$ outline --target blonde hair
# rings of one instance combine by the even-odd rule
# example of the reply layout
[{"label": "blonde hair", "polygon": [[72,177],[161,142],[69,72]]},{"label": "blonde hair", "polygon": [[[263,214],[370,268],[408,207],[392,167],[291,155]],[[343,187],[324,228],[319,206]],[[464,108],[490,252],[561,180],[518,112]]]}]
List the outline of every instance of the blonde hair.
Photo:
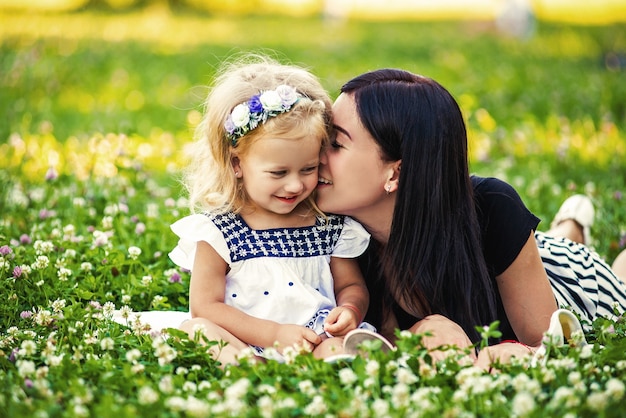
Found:
[{"label": "blonde hair", "polygon": [[[246,203],[246,196],[233,171],[232,164],[232,147],[226,136],[225,122],[235,106],[245,102],[262,91],[271,90],[282,84],[292,86],[302,98],[287,112],[271,118],[239,139],[236,148],[239,156],[244,156],[252,144],[269,135],[275,135],[283,138],[296,140],[307,136],[319,137],[321,147],[327,144],[332,103],[328,94],[317,78],[305,69],[292,65],[285,65],[265,56],[251,55],[235,62],[225,64],[216,77],[205,103],[204,117],[195,131],[195,141],[191,149],[191,162],[184,174],[184,183],[189,195],[189,203],[192,211],[231,212],[239,213]],[[312,194],[308,200],[309,206],[318,212]]]}]

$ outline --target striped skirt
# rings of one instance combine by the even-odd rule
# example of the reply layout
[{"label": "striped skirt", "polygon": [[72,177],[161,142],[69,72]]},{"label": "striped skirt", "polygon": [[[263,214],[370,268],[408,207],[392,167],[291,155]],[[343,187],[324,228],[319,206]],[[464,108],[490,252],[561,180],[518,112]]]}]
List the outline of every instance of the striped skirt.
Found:
[{"label": "striped skirt", "polygon": [[605,261],[595,252],[587,247],[564,238],[555,238],[536,231],[535,236],[543,263],[549,278],[559,308],[567,308],[579,315],[584,329],[588,332],[592,321],[599,317],[613,319],[626,311],[626,284],[617,278]]}]

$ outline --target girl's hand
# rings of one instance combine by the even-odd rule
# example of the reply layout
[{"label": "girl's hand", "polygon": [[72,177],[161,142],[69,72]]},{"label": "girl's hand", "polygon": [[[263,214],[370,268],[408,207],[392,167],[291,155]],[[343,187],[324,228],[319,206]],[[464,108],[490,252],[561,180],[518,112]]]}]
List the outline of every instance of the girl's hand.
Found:
[{"label": "girl's hand", "polygon": [[356,328],[360,324],[360,319],[355,311],[355,310],[342,306],[338,306],[331,310],[324,323],[324,330],[329,334],[335,337],[343,337],[350,331]]},{"label": "girl's hand", "polygon": [[276,348],[281,354],[286,347],[293,347],[295,348],[300,347],[309,352],[313,350],[313,348],[321,343],[322,338],[312,330],[303,326],[288,324],[278,324],[274,339]]}]

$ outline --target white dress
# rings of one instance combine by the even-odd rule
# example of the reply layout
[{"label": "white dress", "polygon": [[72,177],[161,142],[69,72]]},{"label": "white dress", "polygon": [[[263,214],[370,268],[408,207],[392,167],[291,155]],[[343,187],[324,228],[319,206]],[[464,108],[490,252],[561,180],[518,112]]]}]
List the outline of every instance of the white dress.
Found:
[{"label": "white dress", "polygon": [[226,280],[225,303],[255,317],[281,323],[298,324],[309,327],[319,334],[323,333],[323,323],[329,311],[336,306],[333,281],[329,265],[331,257],[356,258],[366,250],[369,242],[369,235],[361,225],[349,217],[330,215],[326,218],[318,217],[314,226],[295,228],[280,228],[264,230],[255,230],[249,227],[238,214],[196,214],[185,217],[172,224],[171,229],[181,238],[169,257],[180,267],[192,270],[197,242],[204,241],[210,244],[229,266]]}]

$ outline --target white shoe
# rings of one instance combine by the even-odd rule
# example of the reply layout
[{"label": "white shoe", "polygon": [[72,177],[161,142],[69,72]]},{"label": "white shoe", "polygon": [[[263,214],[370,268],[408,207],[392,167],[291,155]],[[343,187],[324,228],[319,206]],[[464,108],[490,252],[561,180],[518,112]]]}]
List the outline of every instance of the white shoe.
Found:
[{"label": "white shoe", "polygon": [[584,244],[589,246],[591,242],[590,232],[590,228],[593,224],[595,215],[595,211],[591,199],[586,196],[581,194],[571,196],[564,201],[554,218],[551,224],[552,229],[562,222],[568,220],[573,220],[583,227]]},{"label": "white shoe", "polygon": [[559,309],[552,314],[548,330],[544,334],[544,342],[534,355],[532,362],[533,367],[539,363],[545,364],[547,360],[548,348],[546,344],[554,346],[562,346],[566,344],[577,347],[581,347],[588,344],[585,338],[582,327],[577,317],[571,311],[564,309]]}]

